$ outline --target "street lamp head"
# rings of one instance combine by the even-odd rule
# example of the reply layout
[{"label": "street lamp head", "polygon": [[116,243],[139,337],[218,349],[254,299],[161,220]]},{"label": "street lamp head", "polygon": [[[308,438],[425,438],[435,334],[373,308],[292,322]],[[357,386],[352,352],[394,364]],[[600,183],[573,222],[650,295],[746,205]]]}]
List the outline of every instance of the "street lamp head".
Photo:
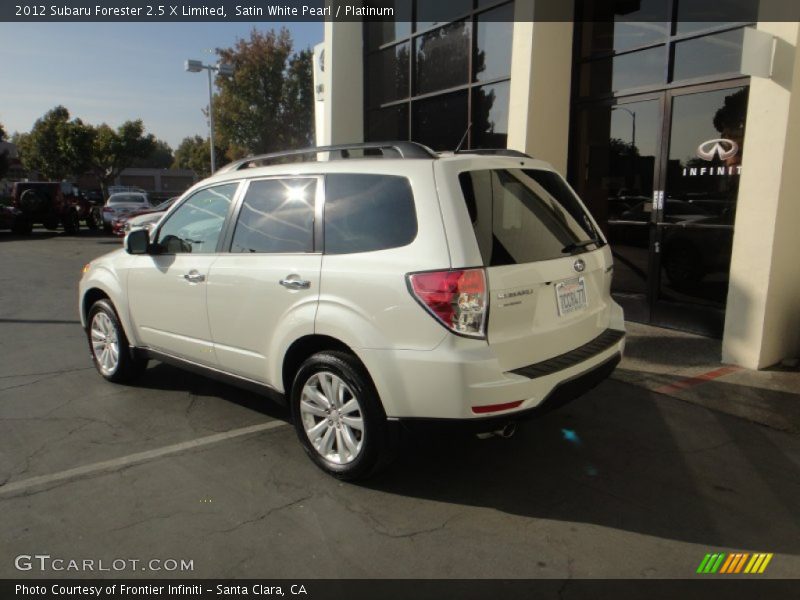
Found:
[{"label": "street lamp head", "polygon": [[234,72],[234,68],[231,64],[217,63],[217,69],[220,75],[228,76],[232,76]]},{"label": "street lamp head", "polygon": [[185,70],[188,72],[199,72],[203,70],[203,65],[201,61],[197,60],[185,60]]}]

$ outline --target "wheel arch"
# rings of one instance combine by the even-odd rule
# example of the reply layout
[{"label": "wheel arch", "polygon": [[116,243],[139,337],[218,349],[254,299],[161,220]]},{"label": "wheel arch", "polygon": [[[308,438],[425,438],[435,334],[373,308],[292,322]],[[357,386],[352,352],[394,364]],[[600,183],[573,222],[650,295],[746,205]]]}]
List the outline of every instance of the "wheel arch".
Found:
[{"label": "wheel arch", "polygon": [[330,336],[318,334],[310,334],[299,338],[290,345],[284,355],[281,372],[281,381],[288,400],[295,375],[304,361],[314,354],[324,351],[337,351],[349,354],[357,360],[374,386],[374,381],[364,362],[355,350],[340,340]]},{"label": "wheel arch", "polygon": [[90,309],[98,300],[105,299],[111,300],[110,296],[102,289],[98,287],[92,287],[86,291],[83,295],[81,303],[81,311],[82,321],[85,327],[88,327],[88,318]]}]

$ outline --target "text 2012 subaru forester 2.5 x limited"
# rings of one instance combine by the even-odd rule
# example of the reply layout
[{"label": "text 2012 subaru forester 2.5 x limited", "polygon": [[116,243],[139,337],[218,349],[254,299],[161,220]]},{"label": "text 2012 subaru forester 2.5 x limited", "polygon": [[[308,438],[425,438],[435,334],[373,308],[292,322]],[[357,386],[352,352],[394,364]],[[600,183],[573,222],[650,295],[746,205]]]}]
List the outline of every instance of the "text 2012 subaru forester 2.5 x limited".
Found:
[{"label": "text 2012 subaru forester 2.5 x limited", "polygon": [[[314,148],[249,158],[227,166],[186,192],[151,231],[131,231],[122,249],[87,264],[80,285],[80,315],[97,369],[108,381],[127,382],[143,371],[150,357],[286,394],[299,438],[315,464],[336,477],[353,480],[370,474],[388,462],[403,422],[442,420],[468,421],[477,429],[492,430],[580,395],[609,375],[619,361],[624,345],[623,310],[611,299],[612,254],[593,220],[567,183],[545,163],[510,150],[437,153],[410,141]],[[310,159],[286,164],[291,158]]]}]

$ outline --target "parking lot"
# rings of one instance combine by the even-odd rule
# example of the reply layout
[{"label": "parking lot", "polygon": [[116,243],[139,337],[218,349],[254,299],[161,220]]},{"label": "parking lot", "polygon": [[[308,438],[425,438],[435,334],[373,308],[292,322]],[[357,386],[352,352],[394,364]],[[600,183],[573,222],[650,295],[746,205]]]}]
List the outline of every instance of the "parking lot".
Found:
[{"label": "parking lot", "polygon": [[34,577],[88,574],[16,569],[15,556],[42,554],[65,559],[191,561],[192,571],[142,570],[142,565],[94,575],[177,577],[453,578],[632,577],[681,578],[693,576],[706,552],[775,552],[765,576],[788,577],[800,574],[800,441],[799,437],[650,390],[618,375],[573,404],[523,427],[509,440],[435,434],[407,439],[393,468],[362,485],[343,484],[323,474],[306,458],[283,409],[256,395],[154,362],[136,387],[107,384],[93,369],[77,314],[77,283],[84,262],[120,246],[119,239],[84,233],[80,237],[37,230],[27,239],[0,232],[0,501],[3,515],[0,577]]}]

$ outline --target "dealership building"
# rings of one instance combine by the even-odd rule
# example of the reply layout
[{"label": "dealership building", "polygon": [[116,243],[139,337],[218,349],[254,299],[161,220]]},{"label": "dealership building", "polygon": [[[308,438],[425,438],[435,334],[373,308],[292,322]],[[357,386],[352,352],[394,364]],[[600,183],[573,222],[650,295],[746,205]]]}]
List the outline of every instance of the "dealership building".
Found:
[{"label": "dealership building", "polygon": [[[316,50],[317,142],[322,144],[411,139],[443,152],[461,148],[511,148],[547,161],[564,174],[592,212],[612,245],[615,262],[612,292],[630,320],[722,338],[722,361],[759,369],[800,354],[800,32],[798,21],[773,20],[782,0],[764,0],[744,11],[741,0],[640,0],[553,2],[546,0],[451,0],[443,2],[396,0],[394,21],[325,22],[325,40]],[[562,11],[554,16],[541,9],[546,5]]]}]

